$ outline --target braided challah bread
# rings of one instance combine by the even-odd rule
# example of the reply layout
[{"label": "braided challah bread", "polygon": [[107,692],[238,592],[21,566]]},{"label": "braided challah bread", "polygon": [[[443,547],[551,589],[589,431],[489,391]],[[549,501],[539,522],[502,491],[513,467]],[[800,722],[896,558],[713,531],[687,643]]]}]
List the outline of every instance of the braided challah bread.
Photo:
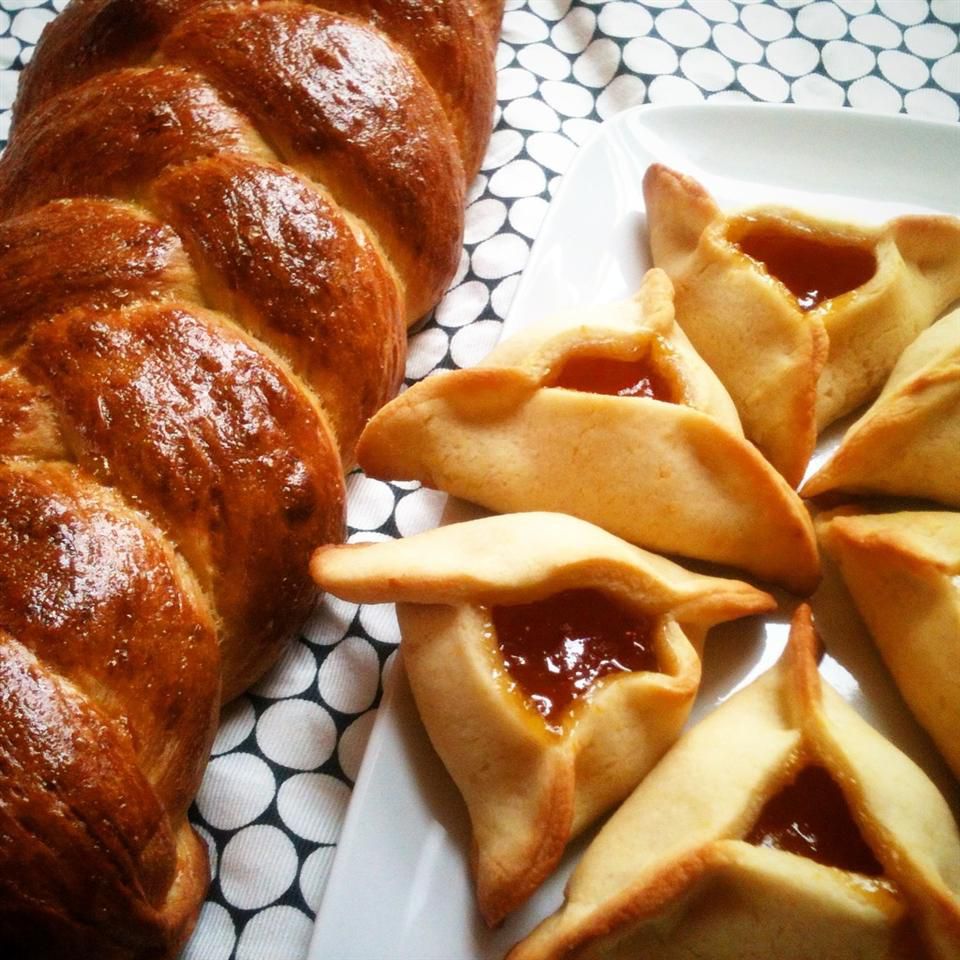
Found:
[{"label": "braided challah bread", "polygon": [[0,161],[0,956],[25,958],[170,958],[193,926],[207,883],[206,853],[185,818],[205,765],[220,701],[237,695],[269,666],[314,602],[306,565],[312,548],[343,536],[344,465],[367,418],[397,390],[403,370],[406,326],[438,301],[459,261],[465,185],[479,168],[493,108],[493,52],[502,4],[499,0],[321,0],[317,3],[184,0],[74,0],[44,35],[22,80],[11,141]]}]

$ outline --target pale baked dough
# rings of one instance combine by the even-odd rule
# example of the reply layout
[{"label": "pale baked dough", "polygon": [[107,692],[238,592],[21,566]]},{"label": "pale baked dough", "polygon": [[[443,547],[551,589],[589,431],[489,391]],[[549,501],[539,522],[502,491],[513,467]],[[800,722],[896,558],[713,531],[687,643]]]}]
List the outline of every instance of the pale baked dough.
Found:
[{"label": "pale baked dough", "polygon": [[[818,430],[875,397],[905,347],[960,295],[960,219],[944,216],[903,216],[875,229],[825,221],[788,209],[764,206],[733,219],[721,212],[705,189],[693,179],[655,163],[646,171],[644,188],[653,264],[664,268],[675,284],[678,320],[700,354],[716,372],[732,396],[748,436],[794,487],[799,484],[814,448]],[[727,233],[748,216],[757,223],[838,245],[872,251],[876,261],[875,275],[858,288],[824,301],[805,313],[794,296],[757,261],[744,254]]]},{"label": "pale baked dough", "polygon": [[[808,608],[802,606],[794,620],[788,651],[778,665],[683,736],[606,825],[588,849],[568,884],[565,905],[509,953],[509,960],[690,960],[953,960],[960,954],[960,838],[947,803],[921,769],[863,721],[817,674],[815,639]],[[855,823],[883,869],[882,882],[776,849],[744,842],[766,801],[810,762],[825,768],[841,789]]]},{"label": "pale baked dough", "polygon": [[[636,548],[583,521],[561,514],[532,513],[498,516],[442,527],[404,540],[319,549],[310,568],[321,587],[350,601],[364,603],[396,602],[403,637],[401,651],[424,727],[466,802],[473,830],[473,861],[480,911],[491,925],[524,901],[554,869],[570,837],[627,795],[679,734],[700,682],[700,653],[706,632],[714,624],[776,607],[771,597],[743,583],[694,574],[665,559]],[[661,672],[618,673],[602,679],[564,717],[562,733],[551,729],[509,677],[490,622],[489,607],[532,602],[572,588],[593,588],[655,619],[653,635]]]},{"label": "pale baked dough", "polygon": [[877,493],[929,499],[954,507],[960,507],[960,309],[956,309],[922,333],[903,353],[878,399],[848,431],[833,457],[802,487],[803,496],[816,496],[831,489],[860,493]]},{"label": "pale baked dough", "polygon": [[[694,351],[674,320],[671,282],[661,270],[649,271],[638,294],[627,302],[568,313],[537,324],[500,344],[480,367],[433,376],[407,390],[370,421],[360,441],[357,458],[367,474],[378,478],[413,479],[499,512],[552,510],[576,515],[651,550],[729,564],[800,593],[810,593],[819,579],[819,562],[810,519],[799,497],[743,436],[735,410],[722,385]],[[682,397],[682,402],[667,402],[646,397],[607,395],[551,386],[573,357],[647,359]]]},{"label": "pale baked dough", "polygon": [[944,511],[918,511],[872,514],[848,506],[818,519],[818,532],[824,548],[836,561],[853,599],[901,693],[921,724],[926,728],[956,775],[960,778],[960,514]]}]

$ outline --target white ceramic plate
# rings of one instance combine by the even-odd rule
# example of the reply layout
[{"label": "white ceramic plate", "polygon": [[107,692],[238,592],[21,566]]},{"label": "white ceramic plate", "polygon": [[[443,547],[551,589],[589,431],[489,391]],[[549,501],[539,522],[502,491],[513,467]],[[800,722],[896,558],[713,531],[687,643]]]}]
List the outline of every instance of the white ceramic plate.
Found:
[{"label": "white ceramic plate", "polygon": [[[960,126],[841,110],[821,111],[762,105],[669,107],[643,107],[624,113],[602,127],[598,136],[580,151],[546,217],[505,324],[506,333],[561,308],[621,299],[633,293],[649,264],[641,177],[650,162],[661,161],[701,180],[725,209],[771,201],[832,217],[876,223],[903,212],[932,210],[960,214]],[[498,930],[488,931],[476,913],[467,863],[469,829],[463,804],[423,733],[401,669],[395,669],[365,756],[313,936],[308,960],[496,960],[562,902],[562,887],[587,837],[576,844],[552,879]],[[960,790],[907,712],[835,576],[829,570],[813,604],[827,650],[820,671],[849,702],[926,769],[960,810]],[[783,597],[787,607],[765,621],[744,621],[713,630],[706,646],[703,684],[690,721],[694,721],[774,662],[784,646],[792,599]],[[818,448],[817,463],[833,443],[828,436]]]}]

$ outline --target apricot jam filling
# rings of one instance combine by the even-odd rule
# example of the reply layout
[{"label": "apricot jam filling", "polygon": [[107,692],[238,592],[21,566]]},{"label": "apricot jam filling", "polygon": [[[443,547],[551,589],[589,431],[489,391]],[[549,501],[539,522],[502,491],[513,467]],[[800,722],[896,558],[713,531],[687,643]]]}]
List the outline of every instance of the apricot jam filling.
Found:
[{"label": "apricot jam filling", "polygon": [[584,355],[576,355],[567,359],[556,378],[549,386],[597,394],[631,397],[644,397],[677,404],[682,398],[675,382],[652,362],[649,356],[638,359],[623,360],[615,358]]},{"label": "apricot jam filling", "polygon": [[860,287],[876,273],[876,259],[872,250],[836,239],[822,239],[802,228],[791,229],[747,217],[734,222],[728,230],[728,237],[745,254],[765,267],[767,272],[787,287],[802,310],[809,311],[823,302]]},{"label": "apricot jam filling", "polygon": [[626,608],[599,590],[574,588],[531,603],[492,607],[490,617],[499,651],[508,675],[552,731],[560,732],[564,715],[574,702],[584,697],[599,679],[614,673],[636,671],[657,671],[658,663],[654,645],[654,619]]},{"label": "apricot jam filling", "polygon": [[783,788],[766,803],[756,823],[745,839],[754,845],[770,847],[803,856],[822,864],[871,877],[879,877],[884,870],[866,843],[852,817],[842,791],[824,767],[812,765],[803,768],[794,781]]}]

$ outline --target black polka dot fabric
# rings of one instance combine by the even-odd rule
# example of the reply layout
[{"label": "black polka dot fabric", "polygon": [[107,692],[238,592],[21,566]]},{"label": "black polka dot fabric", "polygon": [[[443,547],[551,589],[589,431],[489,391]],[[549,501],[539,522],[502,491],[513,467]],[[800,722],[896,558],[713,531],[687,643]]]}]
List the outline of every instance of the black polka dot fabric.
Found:
[{"label": "black polka dot fabric", "polygon": [[[474,366],[492,348],[550,200],[578,148],[606,118],[637,104],[758,101],[859,109],[957,122],[960,117],[960,0],[604,0],[508,0],[497,57],[498,95],[495,128],[481,173],[470,190],[463,255],[454,283],[428,323],[410,338],[408,383],[441,368]],[[399,635],[391,607],[360,607],[328,599],[268,677],[226,709],[211,761],[191,817],[210,849],[213,880],[198,926],[181,960],[303,960],[344,817]],[[409,535],[435,525],[442,507],[442,495],[414,484],[382,483],[355,473],[348,480],[350,540],[361,541]],[[29,60],[41,30],[65,4],[62,0],[0,0],[0,138],[7,135],[20,70]]]}]

